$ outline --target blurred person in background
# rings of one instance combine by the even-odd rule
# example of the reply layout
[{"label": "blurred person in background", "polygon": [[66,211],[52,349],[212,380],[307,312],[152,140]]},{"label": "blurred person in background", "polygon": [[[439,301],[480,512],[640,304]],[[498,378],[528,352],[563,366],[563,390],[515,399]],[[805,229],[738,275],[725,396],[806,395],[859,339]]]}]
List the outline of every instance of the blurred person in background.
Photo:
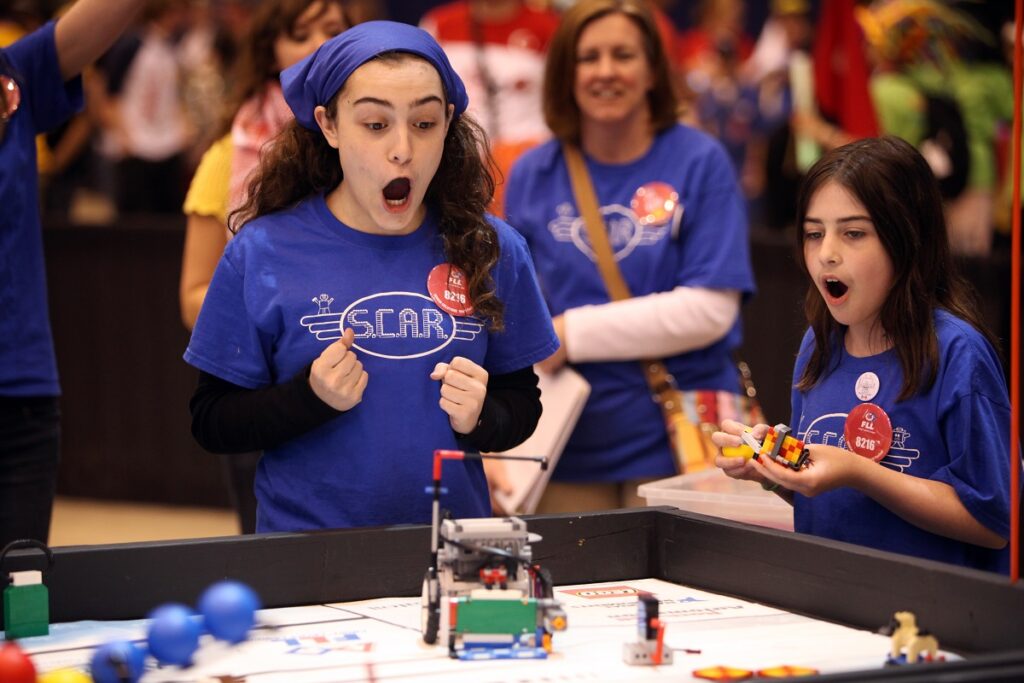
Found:
[{"label": "blurred person in background", "polygon": [[419,25],[438,41],[465,83],[471,104],[471,113],[485,128],[496,164],[498,185],[493,206],[500,209],[505,176],[515,159],[524,151],[550,137],[541,109],[541,95],[545,54],[560,19],[554,12],[532,8],[522,0],[457,0],[436,7],[423,17]]},{"label": "blurred person in background", "polygon": [[176,48],[182,72],[181,86],[184,105],[193,135],[186,161],[187,170],[191,174],[197,165],[200,157],[213,139],[221,122],[223,108],[229,85],[227,74],[235,59],[238,39],[232,36],[227,26],[221,22],[216,3],[211,0],[189,0],[186,26]]},{"label": "blurred person in background", "polygon": [[5,207],[0,236],[0,430],[0,547],[16,539],[47,541],[59,459],[59,387],[48,309],[38,198],[36,135],[60,124],[82,106],[82,89],[79,73],[109,47],[143,4],[142,0],[79,0],[63,17],[44,26],[0,50],[0,206]]},{"label": "blurred person in background", "polygon": [[[549,51],[544,84],[544,116],[557,138],[525,153],[512,169],[505,197],[508,221],[527,238],[561,346],[540,368],[552,372],[568,363],[588,380],[592,391],[540,504],[540,512],[559,512],[615,508],[639,505],[637,484],[677,473],[660,408],[653,400],[639,360],[661,357],[681,389],[739,390],[739,377],[730,352],[740,342],[739,315],[741,299],[753,291],[745,207],[732,167],[722,145],[706,134],[677,122],[677,99],[653,14],[644,0],[582,0],[566,11]],[[633,298],[611,303],[570,182],[565,151],[567,145],[579,147],[593,186],[612,250]]]},{"label": "blurred person in background", "polygon": [[[969,40],[995,44],[994,38],[973,17],[953,6],[934,0],[877,0],[857,10],[857,18],[864,31],[873,68],[870,84],[872,98],[882,131],[899,136],[919,148],[932,167],[944,191],[951,248],[958,254],[979,256],[990,253],[998,169],[995,154],[999,121],[1012,121],[1013,89],[1009,70],[1003,64],[973,60],[965,50]],[[950,144],[943,144],[942,137],[965,138],[966,146],[958,150]]]},{"label": "blurred person in background", "polygon": [[182,72],[175,42],[187,16],[187,6],[178,0],[148,0],[136,29],[127,33],[103,59],[99,69],[108,99],[96,107],[103,130],[101,145],[102,154],[114,164],[114,195],[119,212],[148,212],[169,213],[178,211],[184,194],[184,157],[191,135],[182,95]]},{"label": "blurred person in background", "polygon": [[732,43],[724,43],[719,46],[719,58],[704,75],[706,88],[698,94],[694,103],[694,113],[701,128],[722,142],[741,180],[751,179],[750,186],[743,186],[748,196],[759,194],[760,188],[753,175],[743,173],[748,166],[754,168],[753,157],[748,158],[748,152],[751,146],[757,147],[762,137],[762,131],[766,126],[760,109],[759,92],[757,86],[743,81],[741,74],[741,63]]},{"label": "blurred person in background", "polygon": [[1000,166],[995,157],[1001,128],[1013,118],[1012,76],[1005,64],[976,58],[969,46],[995,44],[992,35],[967,12],[938,0],[880,0],[856,7],[852,0],[826,4],[815,39],[815,93],[820,113],[793,117],[794,131],[812,139],[826,151],[859,138],[884,133],[899,136],[919,149],[932,167],[945,200],[951,248],[959,255],[984,256],[991,251],[996,198]]},{"label": "blurred person in background", "polygon": [[[110,198],[97,192],[93,179],[93,172],[96,161],[93,149],[94,138],[101,128],[97,125],[100,109],[107,100],[102,79],[97,77],[95,65],[88,65],[81,74],[85,98],[85,109],[39,138],[39,160],[41,199],[44,220],[67,221],[84,224],[109,224],[116,215],[116,210]],[[61,17],[75,4],[73,0],[61,6],[55,17]]]},{"label": "blurred person in background", "polygon": [[797,188],[803,171],[798,167],[794,138],[790,124],[794,106],[791,76],[799,57],[804,64],[809,64],[813,35],[813,26],[810,14],[811,6],[809,0],[771,0],[770,12],[750,57],[740,68],[740,78],[744,86],[755,91],[758,116],[757,132],[747,144],[745,161],[741,174],[741,183],[750,202],[752,224],[761,224],[781,230],[792,224]]},{"label": "blurred person in background", "polygon": [[754,43],[746,34],[743,27],[744,9],[744,0],[701,0],[694,8],[696,23],[694,27],[679,34],[676,61],[681,71],[689,90],[698,95],[710,88],[716,75],[723,71],[723,61],[734,60],[740,64],[750,57]]},{"label": "blurred person in background", "polygon": [[[381,0],[347,0],[345,4],[346,14],[353,25],[373,20],[378,20],[386,18],[387,14]],[[404,1],[408,4],[408,0]]]},{"label": "blurred person in background", "polygon": [[[193,328],[217,264],[231,234],[228,228],[228,214],[243,203],[250,174],[257,168],[261,151],[294,117],[283,96],[278,78],[281,71],[309,55],[328,39],[340,33],[350,26],[343,4],[336,0],[266,0],[256,8],[231,78],[234,86],[216,142],[206,151],[193,178],[184,205],[187,223],[179,292],[182,321],[189,330]],[[222,459],[244,534],[255,531],[255,498],[253,484],[259,453],[231,455]]]}]

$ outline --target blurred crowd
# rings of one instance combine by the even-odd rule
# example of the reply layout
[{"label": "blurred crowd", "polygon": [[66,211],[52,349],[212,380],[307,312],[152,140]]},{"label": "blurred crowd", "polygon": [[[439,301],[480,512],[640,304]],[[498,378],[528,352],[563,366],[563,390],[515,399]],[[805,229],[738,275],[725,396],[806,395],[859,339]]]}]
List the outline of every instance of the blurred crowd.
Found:
[{"label": "blurred crowd", "polygon": [[[860,137],[894,132],[922,150],[940,179],[947,200],[953,244],[961,253],[981,255],[1000,245],[1010,223],[1009,152],[1013,103],[1010,64],[1012,4],[913,0],[652,0],[658,11],[659,29],[671,55],[682,102],[681,120],[715,135],[727,149],[747,198],[752,224],[783,229],[792,223],[796,188],[800,175],[822,151]],[[152,0],[126,35],[85,74],[87,110],[38,142],[44,214],[48,220],[106,224],[130,212],[180,213],[188,185],[204,152],[223,132],[233,87],[232,68],[258,0]],[[455,2],[348,0],[344,9],[351,23],[382,18],[418,23],[436,36],[469,87],[471,108],[487,130],[498,167],[503,171],[526,149],[549,137],[540,106],[545,48],[569,0],[466,0]],[[0,15],[0,45],[9,44],[65,9],[55,1],[9,0]],[[502,211],[500,184],[494,210]]]}]

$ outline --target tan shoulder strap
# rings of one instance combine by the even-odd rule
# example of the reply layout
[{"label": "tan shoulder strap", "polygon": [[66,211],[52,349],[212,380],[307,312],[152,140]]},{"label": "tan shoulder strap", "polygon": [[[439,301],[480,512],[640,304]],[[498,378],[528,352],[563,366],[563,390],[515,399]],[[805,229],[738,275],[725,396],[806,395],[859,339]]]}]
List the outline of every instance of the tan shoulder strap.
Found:
[{"label": "tan shoulder strap", "polygon": [[[591,245],[595,253],[598,267],[611,299],[617,301],[631,298],[630,290],[623,278],[614,256],[607,234],[607,229],[600,213],[599,206],[581,151],[574,145],[562,144],[577,207],[583,219]],[[675,382],[665,366],[659,359],[640,360],[648,386],[665,412],[676,412],[682,408],[675,399]]]},{"label": "tan shoulder strap", "polygon": [[[583,219],[591,245],[595,253],[598,267],[611,299],[616,301],[631,298],[631,294],[618,266],[608,238],[607,229],[600,213],[599,206],[581,151],[575,145],[563,144],[563,150],[577,207]],[[661,407],[667,421],[674,415],[683,415],[682,407],[679,403],[675,380],[660,359],[645,359],[640,361],[650,390]],[[744,390],[751,402],[752,408],[760,415],[760,408],[749,369],[742,361],[739,366],[744,386]]]},{"label": "tan shoulder strap", "polygon": [[611,299],[615,301],[629,299],[632,295],[618,268],[608,237],[606,226],[600,213],[599,206],[581,151],[576,146],[564,144],[563,149],[576,202],[586,228],[588,237],[596,256],[597,264]]}]

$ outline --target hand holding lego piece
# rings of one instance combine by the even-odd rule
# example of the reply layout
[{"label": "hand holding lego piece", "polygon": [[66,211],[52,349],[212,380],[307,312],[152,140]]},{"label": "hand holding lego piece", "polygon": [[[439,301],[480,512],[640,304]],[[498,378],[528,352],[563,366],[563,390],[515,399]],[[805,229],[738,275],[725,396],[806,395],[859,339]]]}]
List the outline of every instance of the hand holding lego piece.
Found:
[{"label": "hand holding lego piece", "polygon": [[[771,428],[761,423],[752,428],[727,419],[723,424],[723,432],[716,432],[712,439],[722,450],[723,455],[716,457],[716,463],[729,477],[759,481],[764,489],[773,491],[780,485],[793,491],[794,487],[768,472],[774,469],[787,469],[799,472],[809,461],[809,452],[804,446],[803,441],[792,436],[790,428],[780,423]],[[773,467],[766,467],[766,463],[772,463]],[[740,443],[736,443],[738,435]]]},{"label": "hand holding lego piece", "polygon": [[345,330],[342,338],[326,347],[319,357],[312,364],[309,380],[311,388],[320,399],[336,410],[347,411],[361,402],[363,393],[368,383],[368,376],[355,353],[350,350],[354,340],[354,330],[350,328]]},{"label": "hand holding lego piece", "polygon": [[806,455],[803,466],[796,471],[790,463],[782,464],[770,458],[764,457],[749,462],[765,479],[807,497],[811,497],[836,488],[853,485],[857,477],[857,469],[866,466],[876,466],[872,462],[852,452],[833,446],[818,444],[811,444],[802,449]]},{"label": "hand holding lego piece", "polygon": [[711,437],[714,444],[721,449],[721,455],[715,456],[715,464],[728,476],[735,479],[749,480],[764,484],[768,480],[763,476],[750,464],[755,452],[754,448],[746,443],[743,439],[754,439],[760,448],[759,441],[764,438],[770,428],[768,424],[760,424],[750,427],[731,419],[724,419],[721,424],[721,431],[714,432]]},{"label": "hand holding lego piece", "polygon": [[439,406],[449,416],[452,429],[460,434],[469,434],[476,428],[481,414],[487,390],[488,374],[486,370],[467,358],[457,356],[449,363],[438,363],[431,374],[430,378],[441,382]]},{"label": "hand holding lego piece", "polygon": [[[761,447],[765,436],[771,428],[764,424],[753,427],[744,427],[739,436],[740,440],[739,445],[733,446],[721,446],[722,455],[729,458],[737,458],[750,459],[756,456]],[[762,435],[759,437],[755,437],[752,431],[756,428]]]},{"label": "hand holding lego piece", "polygon": [[[747,460],[763,457],[796,470],[801,470],[809,458],[803,441],[792,436],[790,427],[780,423],[772,427],[761,424],[751,428],[729,420],[729,432],[716,432],[716,435],[721,435],[716,443],[720,447],[725,458],[741,458]],[[734,436],[738,425],[741,429],[738,434],[741,443],[737,445]]]}]

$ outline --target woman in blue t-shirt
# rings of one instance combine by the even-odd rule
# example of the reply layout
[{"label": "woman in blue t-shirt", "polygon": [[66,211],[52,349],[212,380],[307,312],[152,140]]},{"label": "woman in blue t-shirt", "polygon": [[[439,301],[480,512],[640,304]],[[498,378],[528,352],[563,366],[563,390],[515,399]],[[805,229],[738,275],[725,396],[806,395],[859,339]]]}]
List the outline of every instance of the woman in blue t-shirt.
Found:
[{"label": "woman in blue t-shirt", "polygon": [[[758,480],[793,503],[797,531],[962,565],[1007,572],[1010,505],[1009,399],[994,341],[981,322],[965,281],[957,274],[951,260],[941,196],[927,161],[910,145],[896,136],[862,140],[831,151],[810,170],[801,190],[798,206],[799,242],[810,281],[805,306],[810,325],[795,365],[791,425],[809,451],[809,464],[796,472],[773,461],[718,457],[717,463],[730,477]],[[741,425],[729,421],[713,439],[721,446],[738,445]],[[761,439],[768,427],[760,424],[752,430]]]},{"label": "woman in blue t-shirt", "polygon": [[[550,512],[613,508],[640,504],[636,484],[677,471],[659,406],[653,401],[639,359],[662,358],[679,388],[738,392],[740,383],[730,352],[740,343],[739,313],[741,298],[753,291],[744,203],[730,162],[721,145],[706,134],[677,122],[677,106],[668,63],[648,3],[637,0],[584,0],[566,11],[548,52],[543,99],[546,120],[557,138],[523,155],[512,169],[506,190],[506,217],[527,239],[562,346],[542,367],[552,372],[567,362],[588,380],[592,391],[539,508]],[[612,302],[598,268],[570,182],[562,144],[580,147],[617,264],[634,298]]]},{"label": "woman in blue t-shirt", "polygon": [[[283,93],[296,118],[265,151],[244,202],[229,222],[244,225],[228,246],[212,281],[184,358],[203,372],[192,403],[193,431],[205,448],[223,453],[264,449],[256,477],[258,532],[430,521],[430,500],[423,489],[431,479],[431,458],[435,448],[501,450],[518,444],[532,432],[541,411],[533,364],[558,348],[523,239],[505,224],[484,213],[494,187],[480,154],[482,133],[465,113],[465,87],[434,40],[419,28],[390,22],[368,22],[340,34],[282,74]],[[444,505],[458,517],[489,516],[488,486],[478,461],[446,468]]]}]

